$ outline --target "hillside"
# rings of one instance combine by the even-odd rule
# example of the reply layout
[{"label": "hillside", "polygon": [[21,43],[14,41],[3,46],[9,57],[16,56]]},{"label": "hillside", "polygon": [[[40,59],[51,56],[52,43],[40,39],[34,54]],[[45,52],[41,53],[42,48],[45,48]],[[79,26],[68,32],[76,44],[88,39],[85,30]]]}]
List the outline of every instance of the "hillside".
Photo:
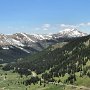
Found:
[{"label": "hillside", "polygon": [[[48,82],[52,82],[58,80],[58,82],[68,83],[73,84],[76,82],[79,85],[83,85],[88,87],[90,86],[88,82],[90,81],[90,79],[88,79],[90,76],[90,35],[88,36],[82,37],[74,39],[69,42],[65,42],[59,45],[59,43],[55,45],[49,47],[43,51],[39,53],[27,57],[22,59],[23,60],[18,60],[17,63],[9,64],[4,67],[3,70],[9,70],[11,69],[17,72],[21,75],[25,74],[27,75],[29,71],[27,70],[33,71],[41,78],[45,81],[44,83],[48,81]],[[30,82],[27,81],[27,83],[33,82],[30,79]],[[86,77],[86,81],[83,79]],[[84,83],[83,83],[84,81],[86,82]],[[28,72],[25,72],[26,71]],[[79,80],[81,81],[78,81]]]},{"label": "hillside", "polygon": [[8,63],[17,61],[17,59],[32,55],[33,54],[34,54],[41,51],[45,49],[49,46],[53,45],[60,42],[64,42],[67,41],[67,42],[73,39],[74,38],[59,38],[57,39],[58,38],[55,39],[51,40],[53,39],[47,40],[43,40],[35,43],[31,43],[31,46],[26,45],[24,46],[10,45],[0,46],[0,63]]},{"label": "hillside", "polygon": [[67,42],[72,39],[75,38],[85,36],[88,34],[79,31],[76,29],[70,29],[68,30],[64,30],[58,33],[54,34],[45,34],[41,35],[39,34],[35,34],[19,33],[12,34],[10,35],[0,34],[0,63],[6,63],[13,62],[17,61],[17,59],[25,57],[29,55],[31,55],[37,52],[39,52],[45,49],[49,46],[53,45],[60,42],[65,42],[65,41]]}]

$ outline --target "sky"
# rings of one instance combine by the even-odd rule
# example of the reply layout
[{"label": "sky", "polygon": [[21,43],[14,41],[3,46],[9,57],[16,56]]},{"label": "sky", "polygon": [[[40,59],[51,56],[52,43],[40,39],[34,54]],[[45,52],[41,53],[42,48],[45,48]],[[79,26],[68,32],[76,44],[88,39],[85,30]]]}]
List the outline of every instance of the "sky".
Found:
[{"label": "sky", "polygon": [[90,33],[90,0],[0,0],[0,33],[6,34],[10,34],[18,32],[34,33],[42,34],[45,33],[56,33],[60,31],[60,30],[64,30],[66,28],[76,28],[84,32]]}]

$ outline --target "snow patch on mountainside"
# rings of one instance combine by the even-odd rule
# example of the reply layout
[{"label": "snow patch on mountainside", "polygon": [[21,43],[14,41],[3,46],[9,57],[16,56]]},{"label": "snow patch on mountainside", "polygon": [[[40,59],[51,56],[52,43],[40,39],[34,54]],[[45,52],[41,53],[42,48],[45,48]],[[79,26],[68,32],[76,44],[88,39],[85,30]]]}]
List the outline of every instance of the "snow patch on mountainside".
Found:
[{"label": "snow patch on mountainside", "polygon": [[21,42],[14,39],[11,39],[11,43],[15,45],[22,46],[24,46]]},{"label": "snow patch on mountainside", "polygon": [[27,53],[31,53],[29,51],[21,47],[14,46],[16,47]]},{"label": "snow patch on mountainside", "polygon": [[9,50],[9,47],[5,46],[6,47],[2,47],[2,49]]},{"label": "snow patch on mountainside", "polygon": [[33,34],[33,35],[36,39],[41,40],[42,40],[46,38],[42,35],[37,34]]},{"label": "snow patch on mountainside", "polygon": [[28,41],[35,42],[35,41],[29,38],[25,33],[21,33]]},{"label": "snow patch on mountainside", "polygon": [[47,34],[42,35],[38,34],[33,34],[35,38],[39,39],[37,40],[42,40],[49,39],[47,40],[52,39],[52,35],[50,34],[51,35]]},{"label": "snow patch on mountainside", "polygon": [[88,35],[88,34],[82,32],[77,30],[76,28],[68,28],[64,30],[59,32],[60,33],[54,34],[41,34],[43,35],[39,34],[33,34],[29,35],[31,34],[21,33],[17,33],[12,35],[8,35],[0,34],[0,44],[1,46],[5,46],[9,45],[10,47],[10,45],[23,47],[26,46],[31,46],[29,47],[33,46],[34,48],[35,44],[38,44],[36,43],[44,40],[48,40],[60,38],[72,37],[70,38],[75,37],[80,37]]}]

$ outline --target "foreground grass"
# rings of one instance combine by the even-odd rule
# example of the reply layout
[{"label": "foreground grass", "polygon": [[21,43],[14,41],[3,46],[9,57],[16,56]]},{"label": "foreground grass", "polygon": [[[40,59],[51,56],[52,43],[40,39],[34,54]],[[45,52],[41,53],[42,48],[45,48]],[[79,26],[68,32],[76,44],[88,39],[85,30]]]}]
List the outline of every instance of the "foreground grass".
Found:
[{"label": "foreground grass", "polygon": [[34,84],[36,85],[31,84],[30,86],[25,86],[23,83],[23,81],[31,77],[32,76],[25,77],[24,75],[23,78],[20,78],[20,75],[16,73],[12,73],[12,71],[4,71],[0,69],[0,90],[54,90],[56,90],[55,89],[55,88],[59,88],[60,89],[56,89],[57,90],[64,90],[62,89],[63,87],[58,86],[58,87],[55,85],[46,85],[44,88],[44,85],[40,86],[39,84]]},{"label": "foreground grass", "polygon": [[[82,77],[79,77],[79,73],[77,73],[77,81],[74,83],[79,86],[78,87],[70,86],[71,85],[66,85],[56,84],[58,85],[54,84],[46,84],[45,88],[43,84],[42,85],[41,87],[39,84],[39,83],[34,85],[32,84],[28,86],[25,86],[23,83],[23,81],[30,78],[32,76],[25,77],[27,76],[23,76],[23,78],[20,78],[20,75],[18,73],[14,73],[11,71],[4,71],[0,69],[0,90],[90,90],[90,89],[88,89],[84,88],[87,87],[90,88],[90,78],[86,76]],[[64,77],[60,77],[60,78],[62,81],[63,83],[64,81],[68,76],[67,73]],[[55,79],[58,80],[58,78]],[[86,87],[82,87],[83,86],[84,86]]]}]

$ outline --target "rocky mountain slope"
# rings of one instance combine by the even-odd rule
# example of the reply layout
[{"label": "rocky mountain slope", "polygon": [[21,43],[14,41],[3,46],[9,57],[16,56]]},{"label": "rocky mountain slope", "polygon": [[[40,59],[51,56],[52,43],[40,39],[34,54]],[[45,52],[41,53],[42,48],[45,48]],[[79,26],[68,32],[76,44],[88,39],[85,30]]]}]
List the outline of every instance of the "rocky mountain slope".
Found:
[{"label": "rocky mountain slope", "polygon": [[12,61],[13,58],[13,60],[19,58],[23,56],[25,56],[29,54],[29,55],[37,52],[41,51],[51,45],[55,44],[59,42],[62,42],[70,40],[70,39],[80,37],[88,35],[85,33],[83,33],[79,31],[76,29],[67,29],[65,30],[58,32],[60,33],[48,35],[44,34],[45,35],[34,34],[32,35],[24,33],[16,33],[12,35],[8,35],[0,34],[0,58],[1,62],[4,62],[4,59],[8,61]]},{"label": "rocky mountain slope", "polygon": [[[85,82],[84,85],[86,86],[90,86],[90,84],[87,82],[90,82],[90,35],[87,36],[81,37],[80,37],[73,39],[68,42],[61,43],[61,42],[52,46],[51,46],[44,50],[38,53],[34,54],[31,56],[26,57],[21,59],[22,60],[18,60],[18,62],[14,63],[10,63],[6,65],[3,69],[4,70],[14,70],[14,72],[18,72],[21,75],[25,74],[25,71],[27,71],[26,76],[29,71],[34,71],[41,79],[39,80],[42,80],[43,79],[46,83],[53,82],[58,80],[58,82],[62,82],[66,84],[78,84],[78,81],[82,81],[79,83],[83,85],[83,82]],[[27,85],[31,84],[32,83],[27,80]],[[87,80],[89,81],[85,81],[85,79]]]},{"label": "rocky mountain slope", "polygon": [[46,34],[42,35],[38,34],[34,34],[30,35],[32,34],[20,33],[16,33],[12,35],[8,35],[0,34],[0,44],[1,46],[10,45],[19,46],[23,46],[28,45],[29,47],[31,43],[36,43],[43,40],[48,40],[58,38],[60,38],[71,37],[69,38],[74,37],[80,37],[88,35],[87,34],[77,30],[78,29],[72,28],[74,29],[66,29],[62,31],[58,32],[60,33],[54,34],[48,34],[50,35]]}]

